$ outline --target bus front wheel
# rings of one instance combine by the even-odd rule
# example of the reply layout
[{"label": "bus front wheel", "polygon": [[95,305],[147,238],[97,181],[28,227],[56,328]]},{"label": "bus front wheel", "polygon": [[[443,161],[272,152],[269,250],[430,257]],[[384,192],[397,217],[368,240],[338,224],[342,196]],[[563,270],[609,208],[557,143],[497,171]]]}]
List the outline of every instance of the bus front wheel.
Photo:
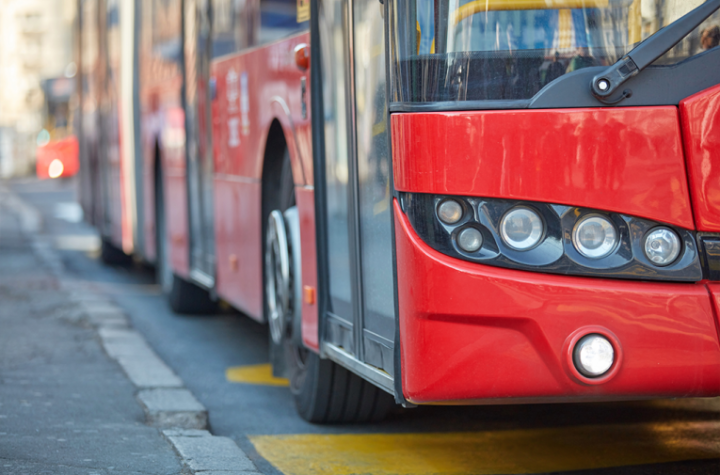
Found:
[{"label": "bus front wheel", "polygon": [[291,345],[291,351],[287,352],[290,377],[290,387],[293,394],[297,411],[307,421],[317,423],[356,423],[377,422],[383,419],[394,405],[392,396],[339,365],[329,360],[320,358],[316,353]]},{"label": "bus front wheel", "polygon": [[299,216],[293,194],[294,188],[287,154],[280,180],[280,195],[287,198],[280,201],[280,209],[270,211],[265,229],[265,250],[264,263],[266,319],[270,327],[271,358],[274,374],[288,376],[297,411],[300,416],[309,422],[326,424],[335,423],[360,423],[382,420],[395,403],[392,396],[339,365],[305,348],[301,335],[301,249]]}]

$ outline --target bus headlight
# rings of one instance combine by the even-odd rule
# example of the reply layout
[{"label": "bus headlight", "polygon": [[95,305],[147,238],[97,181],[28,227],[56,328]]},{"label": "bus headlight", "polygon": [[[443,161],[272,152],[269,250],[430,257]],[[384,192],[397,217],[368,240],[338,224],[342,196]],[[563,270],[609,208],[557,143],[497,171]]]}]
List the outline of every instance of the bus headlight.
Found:
[{"label": "bus headlight", "polygon": [[57,159],[53,159],[48,168],[48,176],[53,179],[60,177],[64,171],[64,166],[61,160]]},{"label": "bus headlight", "polygon": [[437,211],[439,219],[444,223],[449,225],[457,223],[462,217],[463,213],[463,209],[461,205],[456,201],[452,199],[447,199],[441,203],[438,207]]},{"label": "bus headlight", "polygon": [[597,215],[591,215],[581,220],[575,227],[573,234],[573,244],[579,253],[588,258],[597,259],[604,257],[610,254],[618,243],[618,234],[614,226],[607,218]]},{"label": "bus headlight", "polygon": [[652,263],[658,266],[667,266],[676,260],[680,253],[681,247],[681,243],[679,238],[676,233],[669,229],[664,227],[660,227],[653,230],[645,237],[644,250],[647,257]]},{"label": "bus headlight", "polygon": [[508,212],[502,219],[500,225],[500,233],[502,238],[506,245],[513,249],[521,251],[529,250],[539,243],[543,235],[543,222],[538,213],[526,207],[516,207]]},{"label": "bus headlight", "polygon": [[468,227],[459,232],[457,239],[457,244],[463,251],[471,253],[479,250],[482,246],[483,240],[482,233],[474,227]]},{"label": "bus headlight", "polygon": [[573,361],[578,371],[585,376],[590,377],[597,377],[606,373],[612,366],[614,362],[615,356],[614,348],[608,339],[598,334],[590,334],[582,338],[575,347],[573,354]]}]

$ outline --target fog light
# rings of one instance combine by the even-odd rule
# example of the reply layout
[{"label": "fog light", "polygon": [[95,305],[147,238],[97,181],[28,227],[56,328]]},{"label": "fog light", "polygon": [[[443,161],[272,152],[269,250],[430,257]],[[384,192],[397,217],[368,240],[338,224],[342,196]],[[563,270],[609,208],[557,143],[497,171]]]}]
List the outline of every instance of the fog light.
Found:
[{"label": "fog light", "polygon": [[462,218],[463,210],[461,205],[457,201],[449,199],[442,202],[438,207],[438,215],[441,221],[447,224],[454,224],[458,222]]},{"label": "fog light", "polygon": [[658,266],[667,266],[676,260],[680,253],[681,247],[681,243],[677,234],[668,228],[663,227],[654,229],[646,236],[644,248],[647,258],[654,264]]},{"label": "fog light", "polygon": [[513,209],[502,218],[500,225],[500,230],[501,236],[506,245],[516,250],[522,251],[529,250],[539,243],[543,235],[543,222],[539,215],[531,209],[523,207],[519,207]]},{"label": "fog light", "polygon": [[615,357],[615,353],[612,345],[609,340],[602,336],[597,334],[590,334],[582,338],[575,347],[573,354],[574,363],[579,372],[588,377],[597,377],[602,375],[608,371],[613,365]]},{"label": "fog light", "polygon": [[573,243],[575,247],[583,256],[594,259],[598,259],[607,256],[613,251],[617,244],[618,240],[618,235],[613,224],[606,217],[594,215],[582,219],[575,227],[573,235]]},{"label": "fog light", "polygon": [[483,239],[481,232],[475,228],[470,227],[464,229],[458,234],[457,241],[458,245],[463,251],[472,253],[478,250],[482,247]]}]

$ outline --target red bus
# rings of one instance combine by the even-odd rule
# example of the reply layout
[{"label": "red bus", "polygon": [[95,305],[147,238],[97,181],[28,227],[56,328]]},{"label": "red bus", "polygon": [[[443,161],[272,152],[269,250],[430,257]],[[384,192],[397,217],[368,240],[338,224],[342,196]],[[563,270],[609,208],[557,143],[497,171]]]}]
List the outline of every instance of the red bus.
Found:
[{"label": "red bus", "polygon": [[[71,103],[73,92],[74,81],[69,77],[60,77],[43,80],[42,87],[44,94],[44,128],[38,136],[36,152],[36,176],[41,179],[51,179],[71,177],[77,174],[79,166],[77,137],[73,135]],[[73,72],[70,68],[67,72]]]},{"label": "red bus", "polygon": [[[720,152],[720,0],[686,2],[623,0],[311,0],[155,0],[133,4],[108,0],[83,0],[81,56],[97,66],[81,63],[83,123],[81,149],[95,174],[83,182],[103,220],[98,225],[107,245],[154,263],[173,310],[186,313],[203,312],[218,298],[270,327],[273,372],[289,377],[299,415],[315,423],[379,420],[393,404],[484,404],[615,400],[720,395],[720,173],[714,169]],[[126,79],[128,86],[113,96],[113,76]],[[91,105],[107,103],[96,121]]]}]

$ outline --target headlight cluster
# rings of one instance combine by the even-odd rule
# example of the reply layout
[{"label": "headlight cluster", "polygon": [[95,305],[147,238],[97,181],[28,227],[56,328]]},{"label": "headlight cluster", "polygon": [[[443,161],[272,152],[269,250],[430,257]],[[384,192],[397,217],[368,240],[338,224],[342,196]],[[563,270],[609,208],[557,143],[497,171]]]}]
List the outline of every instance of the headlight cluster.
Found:
[{"label": "headlight cluster", "polygon": [[402,205],[417,233],[436,250],[455,257],[497,266],[555,273],[676,281],[700,281],[704,276],[693,234],[689,231],[635,217],[588,209],[542,203],[506,200],[404,193],[401,197]]}]

